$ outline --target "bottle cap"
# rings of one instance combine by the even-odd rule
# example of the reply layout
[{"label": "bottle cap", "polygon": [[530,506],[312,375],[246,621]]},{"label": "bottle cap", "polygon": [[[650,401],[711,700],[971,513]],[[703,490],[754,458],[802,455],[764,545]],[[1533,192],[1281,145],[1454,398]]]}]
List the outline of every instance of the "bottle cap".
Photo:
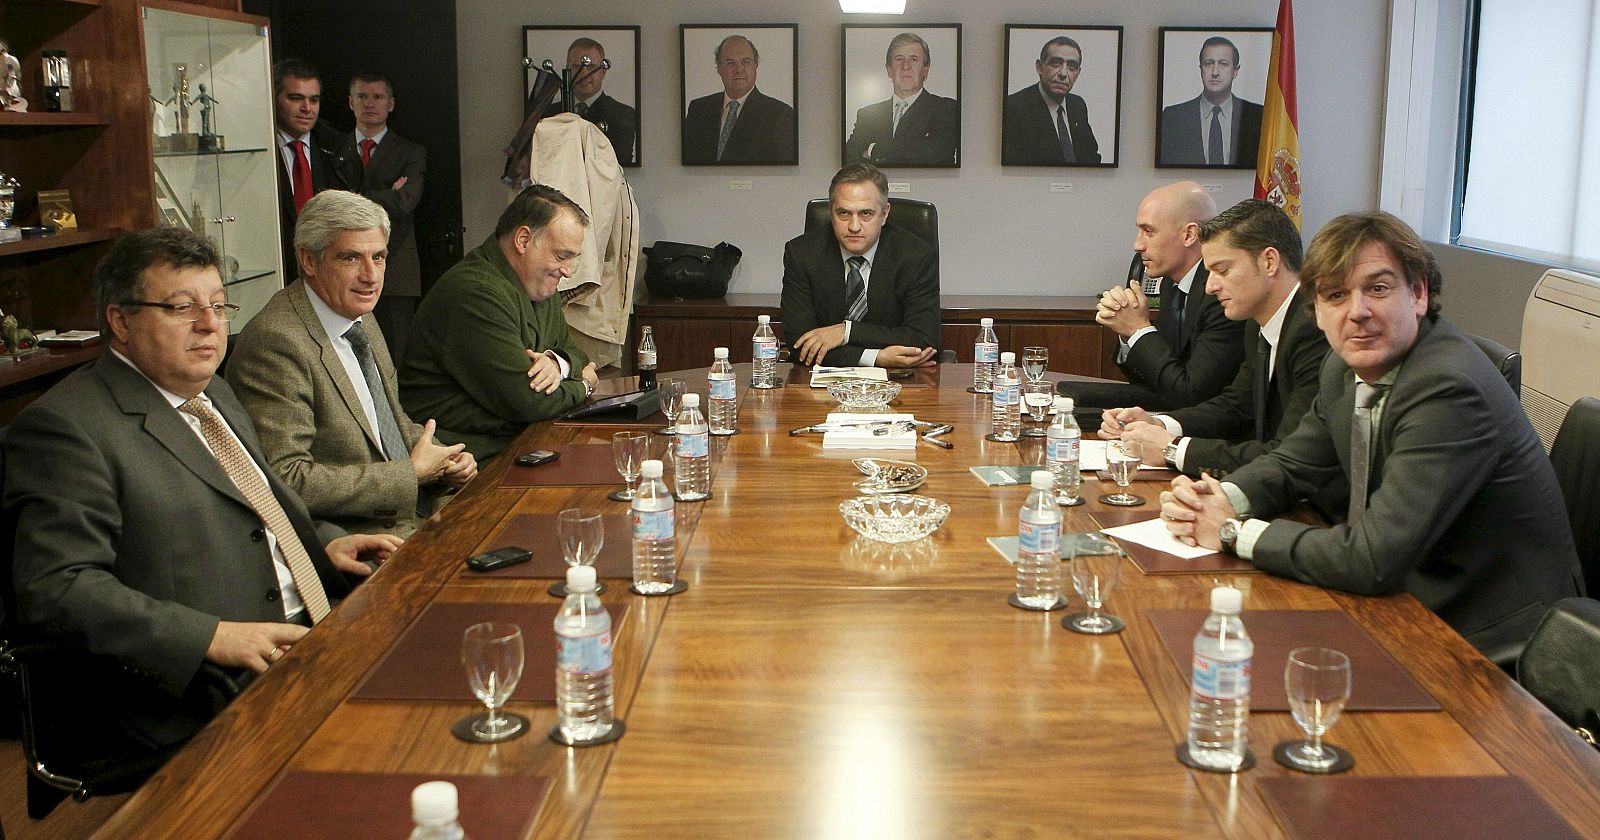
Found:
[{"label": "bottle cap", "polygon": [[699,394],[689,393],[682,395],[680,402],[683,409],[693,408],[699,408],[700,404],[700,398]]},{"label": "bottle cap", "polygon": [[984,317],[980,319],[980,325],[986,327],[992,327],[994,323],[993,318],[989,317]]},{"label": "bottle cap", "polygon": [[763,324],[770,324],[770,315],[763,314],[758,316],[758,323]]},{"label": "bottle cap", "polygon": [[1031,487],[1036,490],[1043,490],[1048,491],[1053,489],[1053,481],[1054,477],[1052,471],[1041,469],[1035,471],[1031,474],[1030,481]]},{"label": "bottle cap", "polygon": [[642,461],[641,468],[641,476],[646,479],[655,478],[660,478],[663,473],[663,466],[662,461],[655,459]]},{"label": "bottle cap", "polygon": [[1231,586],[1216,586],[1211,593],[1211,612],[1227,615],[1238,615],[1242,607],[1242,593],[1237,589]]},{"label": "bottle cap", "polygon": [[1000,353],[1000,363],[1008,365],[1015,364],[1015,353],[1010,351]]},{"label": "bottle cap", "polygon": [[1063,413],[1072,413],[1075,407],[1073,398],[1061,396],[1057,396],[1054,400],[1054,408],[1058,414]]},{"label": "bottle cap", "polygon": [[728,348],[724,347],[716,347],[714,350],[714,358],[719,359],[724,359],[728,358],[729,352]]},{"label": "bottle cap", "polygon": [[448,825],[459,817],[457,788],[452,783],[445,781],[430,781],[414,787],[411,798],[413,819],[417,825],[430,826]]},{"label": "bottle cap", "polygon": [[583,565],[568,567],[566,578],[567,589],[569,593],[593,592],[597,586],[597,573],[595,567]]}]

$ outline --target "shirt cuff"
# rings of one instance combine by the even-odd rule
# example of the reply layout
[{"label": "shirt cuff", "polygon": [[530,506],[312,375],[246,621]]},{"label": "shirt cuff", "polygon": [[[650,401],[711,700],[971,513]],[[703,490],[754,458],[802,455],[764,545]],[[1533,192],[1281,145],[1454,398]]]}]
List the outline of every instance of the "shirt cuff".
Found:
[{"label": "shirt cuff", "polygon": [[1146,335],[1156,331],[1155,326],[1148,326],[1138,330],[1126,339],[1124,345],[1130,352],[1136,342]]},{"label": "shirt cuff", "polygon": [[558,365],[562,379],[570,378],[571,374],[571,367],[569,362],[559,354],[547,349],[544,354],[555,361]]},{"label": "shirt cuff", "polygon": [[1248,498],[1238,486],[1230,482],[1222,482],[1221,486],[1235,512],[1236,518],[1250,515],[1250,507]]},{"label": "shirt cuff", "polygon": [[864,349],[861,354],[859,364],[861,367],[872,367],[876,365],[876,359],[879,353],[879,349]]},{"label": "shirt cuff", "polygon": [[1153,415],[1169,433],[1175,437],[1183,437],[1183,429],[1181,423],[1171,416],[1163,414]]},{"label": "shirt cuff", "polygon": [[849,344],[851,335],[852,322],[848,320],[843,320],[844,332],[843,344]]},{"label": "shirt cuff", "polygon": [[1252,560],[1254,546],[1270,525],[1269,520],[1257,519],[1251,519],[1244,521],[1240,527],[1235,547],[1235,552],[1238,557],[1245,560]]},{"label": "shirt cuff", "polygon": [[1179,437],[1177,443],[1177,448],[1175,453],[1174,462],[1175,467],[1181,472],[1187,472],[1185,465],[1187,447],[1193,438],[1189,437]]}]

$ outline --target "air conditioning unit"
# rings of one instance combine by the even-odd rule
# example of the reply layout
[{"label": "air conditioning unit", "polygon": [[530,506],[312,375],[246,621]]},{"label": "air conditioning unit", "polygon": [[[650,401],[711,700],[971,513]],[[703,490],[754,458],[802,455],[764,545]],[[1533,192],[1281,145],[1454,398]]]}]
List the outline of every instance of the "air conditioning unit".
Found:
[{"label": "air conditioning unit", "polygon": [[1522,324],[1521,350],[1524,360],[1521,402],[1546,450],[1550,448],[1569,407],[1583,396],[1600,396],[1600,278],[1564,269],[1550,269],[1543,275],[1529,296]]}]

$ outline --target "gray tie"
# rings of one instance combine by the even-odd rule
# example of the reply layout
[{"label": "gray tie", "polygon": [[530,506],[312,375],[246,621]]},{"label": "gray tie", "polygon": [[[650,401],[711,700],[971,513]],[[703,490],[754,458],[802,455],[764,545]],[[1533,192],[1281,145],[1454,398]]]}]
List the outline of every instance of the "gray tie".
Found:
[{"label": "gray tie", "polygon": [[909,106],[903,101],[896,100],[894,104],[891,133],[892,136],[897,133],[899,124],[903,115]]},{"label": "gray tie", "polygon": [[582,102],[575,103],[574,109],[575,113],[581,117],[586,117],[590,107],[588,103]]},{"label": "gray tie", "polygon": [[739,101],[730,101],[727,106],[727,113],[722,125],[717,146],[717,159],[720,161],[737,119],[740,106]]},{"label": "gray tie", "polygon": [[858,323],[865,316],[867,308],[867,300],[865,282],[860,270],[867,260],[861,256],[853,256],[847,261],[849,268],[846,281],[846,293],[848,304],[847,320]]},{"label": "gray tie", "polygon": [[1214,105],[1211,112],[1211,122],[1208,134],[1208,144],[1209,148],[1208,163],[1212,165],[1221,165],[1225,163],[1224,156],[1222,127],[1220,122],[1221,108]]},{"label": "gray tie", "polygon": [[386,459],[392,461],[409,459],[410,454],[405,445],[394,414],[386,395],[383,383],[370,348],[370,342],[364,331],[362,323],[358,321],[342,335],[351,344],[373,403],[377,420],[379,436],[382,443]]},{"label": "gray tie", "polygon": [[1347,524],[1353,529],[1359,522],[1367,503],[1369,480],[1371,465],[1372,411],[1382,394],[1381,388],[1357,381],[1350,452],[1351,466],[1350,497]]},{"label": "gray tie", "polygon": [[1058,139],[1064,162],[1071,163],[1075,162],[1075,154],[1069,129],[1064,116],[1064,104],[1057,107],[1056,112],[1056,126],[1058,133]]}]

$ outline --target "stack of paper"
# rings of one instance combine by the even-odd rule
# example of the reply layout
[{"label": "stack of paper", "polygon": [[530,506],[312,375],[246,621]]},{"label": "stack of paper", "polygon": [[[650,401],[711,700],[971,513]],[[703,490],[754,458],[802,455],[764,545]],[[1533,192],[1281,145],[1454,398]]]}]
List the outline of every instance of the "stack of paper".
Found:
[{"label": "stack of paper", "polygon": [[888,372],[886,368],[872,367],[828,367],[819,365],[812,368],[810,386],[814,388],[824,388],[833,383],[843,381],[857,379],[864,379],[878,381],[888,381]]},{"label": "stack of paper", "polygon": [[[868,414],[835,412],[828,415],[826,423],[830,426],[846,426],[840,429],[824,432],[823,449],[878,450],[912,450],[916,448],[917,432],[915,427],[908,426],[905,430],[882,435],[874,435],[874,428],[881,428],[882,424],[898,421],[914,421],[914,414]],[[867,424],[855,426],[849,424]]]},{"label": "stack of paper", "polygon": [[58,333],[43,334],[39,335],[39,343],[43,346],[81,346],[100,340],[100,332],[87,330],[71,330]]}]

